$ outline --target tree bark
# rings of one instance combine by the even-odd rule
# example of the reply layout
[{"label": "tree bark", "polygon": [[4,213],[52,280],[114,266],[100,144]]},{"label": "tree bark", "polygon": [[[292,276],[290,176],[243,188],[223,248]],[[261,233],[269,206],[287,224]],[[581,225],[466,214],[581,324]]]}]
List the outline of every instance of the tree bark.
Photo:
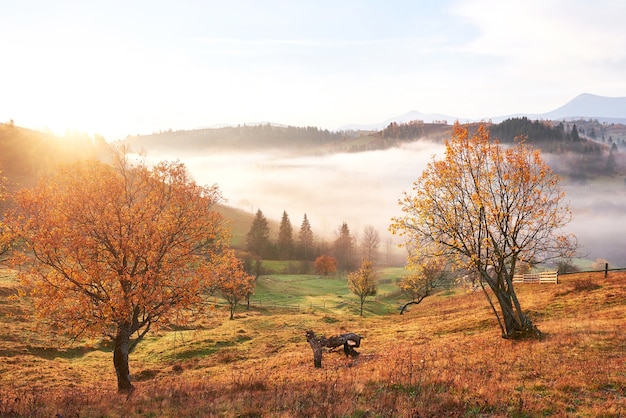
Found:
[{"label": "tree bark", "polygon": [[343,349],[346,356],[350,356],[354,357],[360,355],[354,348],[358,348],[363,337],[354,333],[348,333],[330,337],[318,336],[311,330],[307,330],[306,337],[313,351],[314,357],[314,364],[315,368],[321,368],[323,348],[326,347],[331,349],[339,347],[343,345]]},{"label": "tree bark", "polygon": [[493,290],[499,303],[502,314],[506,332],[502,337],[509,339],[517,339],[529,337],[537,338],[541,338],[543,335],[527,316],[521,311],[518,304],[514,304],[514,299],[515,295],[512,287],[509,293],[503,288],[496,286]]},{"label": "tree bark", "polygon": [[114,346],[113,361],[117,377],[118,388],[118,392],[124,393],[128,393],[132,392],[134,388],[131,383],[130,376],[129,364],[128,364],[130,348],[130,337],[131,333],[129,327],[120,327],[114,341]]}]

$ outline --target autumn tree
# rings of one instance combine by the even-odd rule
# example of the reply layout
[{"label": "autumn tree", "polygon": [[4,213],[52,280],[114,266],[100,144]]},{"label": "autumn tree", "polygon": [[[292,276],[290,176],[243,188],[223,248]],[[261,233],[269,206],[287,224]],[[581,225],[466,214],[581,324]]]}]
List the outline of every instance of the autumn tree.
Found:
[{"label": "autumn tree", "polygon": [[533,260],[538,262],[571,254],[575,248],[575,238],[557,233],[571,219],[570,209],[564,202],[564,194],[558,187],[559,180],[542,159],[539,152],[522,142],[504,149],[496,140],[492,141],[486,128],[481,125],[471,136],[467,128],[456,123],[454,127],[452,138],[445,143],[445,157],[440,160],[433,159],[413,186],[413,193],[406,193],[400,203],[404,215],[393,219],[391,230],[404,236],[414,255],[408,259],[409,265],[415,264],[420,256],[446,257],[458,267],[477,272],[481,278],[480,285],[486,283],[499,306],[499,313],[487,289],[483,286],[484,292],[497,319],[504,338],[515,338],[528,335],[541,335],[528,316],[523,312],[512,283],[513,275],[520,260]]},{"label": "autumn tree", "polygon": [[336,258],[327,254],[323,254],[316,258],[314,265],[314,269],[317,274],[322,274],[327,276],[336,272],[338,263]]},{"label": "autumn tree", "polygon": [[336,239],[333,244],[333,251],[338,263],[339,270],[346,271],[353,268],[354,248],[354,243],[348,226],[346,222],[343,222],[340,228]]},{"label": "autumn tree", "polygon": [[266,256],[270,244],[269,233],[270,229],[266,218],[260,209],[256,211],[256,215],[247,234],[247,250],[260,257]]},{"label": "autumn tree", "polygon": [[363,234],[361,238],[361,254],[363,258],[370,260],[374,263],[378,260],[378,248],[380,244],[380,234],[373,225],[368,225],[364,227]]},{"label": "autumn tree", "polygon": [[363,306],[367,297],[376,295],[377,291],[376,274],[373,267],[373,264],[370,260],[364,259],[359,269],[348,274],[348,285],[351,292],[359,297],[360,301],[360,315],[363,316]]},{"label": "autumn tree", "polygon": [[283,211],[283,213],[279,227],[278,235],[277,240],[278,254],[280,259],[284,260],[288,260],[292,257],[294,248],[293,229],[288,215],[286,211]]},{"label": "autumn tree", "polygon": [[211,276],[230,238],[226,222],[213,208],[222,197],[217,187],[202,187],[192,181],[182,163],[160,162],[151,169],[140,163],[132,165],[121,150],[112,164],[88,161],[62,166],[32,189],[23,190],[15,195],[16,209],[7,216],[7,225],[18,235],[23,246],[14,252],[13,265],[20,268],[20,277],[33,298],[36,312],[42,320],[73,337],[103,335],[113,341],[113,360],[119,392],[132,392],[128,356],[154,325],[186,320],[189,314],[203,306],[202,292],[211,287]]},{"label": "autumn tree", "polygon": [[311,260],[313,255],[314,237],[309,220],[305,212],[303,220],[301,224],[298,236],[298,242],[299,248],[301,252],[302,259],[307,260]]},{"label": "autumn tree", "polygon": [[253,293],[255,285],[255,277],[246,273],[242,262],[234,256],[233,251],[227,251],[214,269],[214,288],[220,292],[222,296],[229,304],[230,320],[234,320],[234,313],[239,302],[247,298]]},{"label": "autumn tree", "polygon": [[444,288],[449,287],[452,281],[450,272],[445,271],[446,263],[442,257],[428,257],[413,263],[409,270],[409,274],[401,278],[399,285],[402,292],[409,296],[410,301],[402,307],[400,314],[402,314],[408,305],[418,304],[427,297]]}]

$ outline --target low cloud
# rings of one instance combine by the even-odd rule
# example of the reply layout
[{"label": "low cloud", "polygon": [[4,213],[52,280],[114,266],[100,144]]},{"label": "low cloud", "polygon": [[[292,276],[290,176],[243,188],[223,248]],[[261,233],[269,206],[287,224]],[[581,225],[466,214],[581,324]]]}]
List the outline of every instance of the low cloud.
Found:
[{"label": "low cloud", "polygon": [[155,154],[148,155],[150,160],[179,158],[188,168],[199,184],[218,184],[229,205],[254,213],[260,208],[266,217],[279,220],[284,209],[289,214],[294,230],[299,227],[305,212],[316,235],[331,238],[343,222],[347,222],[353,233],[359,233],[367,225],[374,225],[384,238],[392,217],[400,214],[398,203],[403,191],[411,189],[413,181],[417,179],[432,156],[443,152],[443,145],[427,142],[416,142],[397,148],[359,153],[342,153],[317,156],[296,156],[278,152],[250,152],[240,153],[220,152],[197,155],[179,155],[175,157]]},{"label": "low cloud", "polygon": [[[383,241],[393,236],[387,232],[392,217],[402,215],[398,203],[404,191],[409,191],[433,156],[443,157],[444,148],[441,144],[419,141],[391,149],[358,153],[343,153],[314,156],[292,155],[277,151],[257,152],[207,152],[202,154],[169,156],[155,154],[150,156],[149,160],[178,158],[185,163],[199,184],[218,184],[229,205],[253,213],[260,208],[269,219],[280,220],[284,209],[297,232],[305,212],[316,235],[332,240],[342,222],[346,222],[353,234],[358,236],[366,225],[373,225],[381,234]],[[626,265],[626,185],[621,177],[608,181],[582,184],[569,182],[562,183],[573,212],[573,219],[566,231],[575,234],[582,245],[581,253],[591,259],[604,258],[614,265]],[[550,164],[556,163],[550,155]]]}]

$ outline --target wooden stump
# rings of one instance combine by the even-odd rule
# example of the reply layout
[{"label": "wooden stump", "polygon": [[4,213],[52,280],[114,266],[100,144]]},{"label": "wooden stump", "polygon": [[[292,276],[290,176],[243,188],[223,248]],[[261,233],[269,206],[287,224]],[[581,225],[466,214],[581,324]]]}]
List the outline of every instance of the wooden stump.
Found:
[{"label": "wooden stump", "polygon": [[306,337],[313,351],[315,368],[321,368],[323,348],[335,349],[336,348],[342,346],[346,356],[356,357],[360,354],[353,348],[358,348],[363,337],[354,333],[349,333],[333,336],[327,338],[324,336],[318,336],[311,330],[306,330]]}]

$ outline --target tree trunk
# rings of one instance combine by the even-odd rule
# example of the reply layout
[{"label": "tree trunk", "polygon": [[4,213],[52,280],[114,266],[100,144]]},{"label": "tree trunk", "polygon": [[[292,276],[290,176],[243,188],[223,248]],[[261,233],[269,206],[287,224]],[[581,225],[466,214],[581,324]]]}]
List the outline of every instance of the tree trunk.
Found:
[{"label": "tree trunk", "polygon": [[118,392],[129,393],[134,389],[130,380],[130,374],[128,362],[130,349],[130,329],[127,327],[120,327],[114,341],[114,346],[113,361],[117,377],[118,387]]},{"label": "tree trunk", "polygon": [[318,336],[311,330],[306,330],[306,337],[313,351],[315,368],[322,368],[322,358],[323,348],[326,347],[332,349],[339,347],[343,345],[343,349],[346,356],[356,357],[360,354],[353,348],[358,348],[363,337],[354,333],[348,333],[330,337]]},{"label": "tree trunk", "polygon": [[491,290],[493,290],[498,300],[502,314],[506,332],[503,336],[503,338],[517,339],[528,337],[541,338],[543,335],[536,326],[533,325],[531,320],[521,311],[518,304],[514,305],[513,300],[515,299],[514,288],[510,288],[510,293],[499,287],[497,287]]}]

